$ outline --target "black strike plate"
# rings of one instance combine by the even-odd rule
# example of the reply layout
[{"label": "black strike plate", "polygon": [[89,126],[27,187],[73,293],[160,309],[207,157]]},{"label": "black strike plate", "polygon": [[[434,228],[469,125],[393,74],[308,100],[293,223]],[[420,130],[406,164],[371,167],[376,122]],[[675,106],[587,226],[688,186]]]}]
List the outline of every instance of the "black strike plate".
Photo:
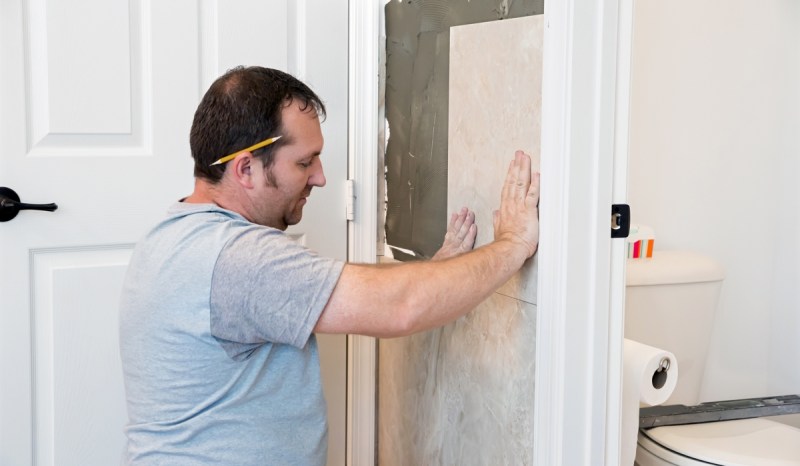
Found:
[{"label": "black strike plate", "polygon": [[611,223],[611,238],[626,238],[629,236],[630,228],[630,207],[626,204],[612,204]]}]

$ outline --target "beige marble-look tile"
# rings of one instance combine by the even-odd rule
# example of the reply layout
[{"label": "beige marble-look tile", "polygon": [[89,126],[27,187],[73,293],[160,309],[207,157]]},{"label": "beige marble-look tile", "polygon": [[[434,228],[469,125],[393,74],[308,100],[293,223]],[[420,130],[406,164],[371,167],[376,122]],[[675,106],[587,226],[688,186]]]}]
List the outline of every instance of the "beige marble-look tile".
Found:
[{"label": "beige marble-look tile", "polygon": [[493,294],[476,309],[448,326],[405,338],[380,340],[379,361],[379,454],[382,466],[405,465],[526,465],[532,462],[536,306],[498,294]]},{"label": "beige marble-look tile", "polygon": [[[516,150],[523,150],[532,156],[534,168],[538,172],[540,156],[541,96],[543,15],[525,17],[456,27],[451,28],[450,47],[450,80],[448,156],[448,211],[452,212],[466,206],[475,211],[478,228],[476,247],[490,242],[493,237],[492,212],[499,207],[500,192],[509,164]],[[537,265],[535,256],[498,293],[536,304]]]},{"label": "beige marble-look tile", "polygon": [[[405,338],[379,340],[378,450],[381,465],[532,465],[536,316],[536,262],[534,257],[514,278],[467,315],[444,327]],[[531,153],[538,168],[539,153],[542,17],[531,17],[451,28],[449,122],[448,211],[453,211],[465,205],[475,210],[479,228],[478,245],[492,240],[492,211],[498,207],[501,186],[516,148]]]}]

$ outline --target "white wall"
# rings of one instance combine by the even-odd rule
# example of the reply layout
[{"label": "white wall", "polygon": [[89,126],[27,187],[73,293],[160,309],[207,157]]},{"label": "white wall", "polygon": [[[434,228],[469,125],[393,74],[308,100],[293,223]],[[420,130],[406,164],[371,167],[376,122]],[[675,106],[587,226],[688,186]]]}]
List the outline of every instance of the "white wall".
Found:
[{"label": "white wall", "polygon": [[800,2],[793,0],[768,0],[757,2],[738,0],[636,0],[633,61],[629,193],[634,222],[655,227],[657,249],[689,249],[708,254],[722,263],[727,272],[713,336],[701,400],[800,393],[800,279],[800,232],[798,228],[800,204]]}]

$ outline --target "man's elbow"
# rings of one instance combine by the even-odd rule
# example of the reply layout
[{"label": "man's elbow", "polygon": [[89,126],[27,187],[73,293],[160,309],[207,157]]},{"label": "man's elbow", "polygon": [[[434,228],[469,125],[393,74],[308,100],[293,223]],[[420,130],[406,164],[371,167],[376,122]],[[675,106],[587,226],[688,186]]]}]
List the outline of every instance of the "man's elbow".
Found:
[{"label": "man's elbow", "polygon": [[406,296],[396,307],[389,318],[388,327],[388,337],[400,337],[412,335],[426,329],[422,317],[425,311],[423,304],[414,300],[412,296]]},{"label": "man's elbow", "polygon": [[448,322],[443,319],[443,315],[442,301],[437,293],[428,291],[427,293],[424,286],[420,286],[411,292],[405,293],[399,312],[400,316],[397,323],[398,336],[405,336],[432,329]]}]

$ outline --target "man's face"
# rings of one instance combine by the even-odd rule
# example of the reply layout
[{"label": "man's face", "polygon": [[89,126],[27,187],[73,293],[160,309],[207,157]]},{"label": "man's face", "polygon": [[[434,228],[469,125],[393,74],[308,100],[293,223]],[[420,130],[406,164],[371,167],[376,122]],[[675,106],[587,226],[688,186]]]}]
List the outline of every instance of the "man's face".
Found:
[{"label": "man's face", "polygon": [[284,144],[276,150],[272,165],[264,170],[263,189],[259,194],[261,215],[258,223],[284,230],[290,225],[296,224],[302,219],[302,210],[313,187],[326,185],[326,180],[319,157],[323,146],[323,138],[318,117],[312,107],[302,112],[298,103],[293,102],[282,110],[282,120]]}]

